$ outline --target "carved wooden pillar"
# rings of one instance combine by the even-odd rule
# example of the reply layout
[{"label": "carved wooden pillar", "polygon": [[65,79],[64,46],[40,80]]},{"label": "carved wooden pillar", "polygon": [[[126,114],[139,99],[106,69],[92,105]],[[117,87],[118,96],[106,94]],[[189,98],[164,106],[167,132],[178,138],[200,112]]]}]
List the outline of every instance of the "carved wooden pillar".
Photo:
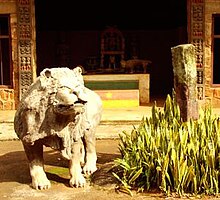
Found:
[{"label": "carved wooden pillar", "polygon": [[21,99],[22,96],[27,89],[32,83],[34,79],[36,76],[36,66],[35,61],[36,53],[35,48],[36,50],[35,29],[35,21],[34,4],[34,0],[17,0],[18,27],[18,61],[19,83],[19,98]]},{"label": "carved wooden pillar", "polygon": [[205,91],[204,70],[204,23],[205,13],[204,8],[205,0],[189,0],[187,1],[188,7],[188,42],[194,45],[195,47],[196,60],[197,72],[197,99],[200,100],[204,100],[205,96]]}]

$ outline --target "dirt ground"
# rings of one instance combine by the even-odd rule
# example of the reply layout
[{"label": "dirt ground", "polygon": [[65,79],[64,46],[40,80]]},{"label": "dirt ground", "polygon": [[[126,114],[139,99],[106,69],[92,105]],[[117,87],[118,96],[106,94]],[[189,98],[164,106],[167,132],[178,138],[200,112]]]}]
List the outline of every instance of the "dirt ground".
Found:
[{"label": "dirt ground", "polygon": [[[59,153],[49,148],[45,148],[44,154],[45,162],[45,169],[48,177],[51,182],[51,189],[41,191],[32,189],[30,185],[31,181],[26,157],[21,143],[19,140],[13,141],[0,141],[0,199],[5,200],[9,199],[16,200],[27,200],[25,199],[37,200],[104,200],[108,199],[115,200],[128,200],[132,199],[139,200],[148,200],[171,199],[175,199],[171,197],[167,198],[161,193],[146,193],[136,194],[132,197],[127,194],[115,191],[116,184],[114,179],[108,171],[112,165],[114,159],[120,156],[118,149],[118,140],[106,140],[97,140],[97,152],[98,158],[97,165],[98,169],[93,176],[87,179],[87,185],[83,188],[70,188],[68,182],[69,182],[68,163],[67,161],[63,159]],[[201,199],[215,199],[210,197],[209,197]]]}]

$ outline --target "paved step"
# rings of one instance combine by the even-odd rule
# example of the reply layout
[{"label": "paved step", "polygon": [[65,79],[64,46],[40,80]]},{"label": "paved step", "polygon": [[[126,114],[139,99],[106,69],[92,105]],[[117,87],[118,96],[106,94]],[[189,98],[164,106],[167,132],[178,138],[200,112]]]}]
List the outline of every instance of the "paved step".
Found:
[{"label": "paved step", "polygon": [[[101,122],[97,128],[96,131],[96,138],[99,139],[111,139],[118,138],[120,133],[123,131],[130,132],[133,128],[133,126],[137,126],[139,122],[140,121],[101,121]],[[0,140],[12,140],[19,139],[14,131],[14,126],[13,122],[0,122]]]},{"label": "paved step", "polygon": [[[142,118],[145,117],[150,116],[152,107],[150,106],[139,106],[135,107],[113,108],[104,108],[103,112],[102,119],[98,127],[97,126],[96,135],[97,139],[103,139],[118,138],[120,133],[123,131],[131,132],[133,128],[133,126],[138,126]],[[0,140],[9,140],[18,139],[14,131],[14,126],[13,122],[15,111],[0,111]],[[214,107],[213,110],[213,114],[219,115],[220,117],[220,107]],[[160,106],[159,109],[163,109]]]},{"label": "paved step", "polygon": [[[138,107],[134,107],[128,108],[130,107],[120,108],[104,108],[103,112],[102,119],[98,127],[97,126],[96,135],[97,139],[99,139],[118,138],[118,134],[124,131],[130,132],[133,128],[134,125],[138,125],[143,116],[148,116],[151,110],[151,107],[145,106],[136,106]],[[14,131],[14,126],[13,122],[15,113],[16,111],[14,110],[12,111],[0,111],[0,140],[11,140],[18,139],[16,134]]]}]

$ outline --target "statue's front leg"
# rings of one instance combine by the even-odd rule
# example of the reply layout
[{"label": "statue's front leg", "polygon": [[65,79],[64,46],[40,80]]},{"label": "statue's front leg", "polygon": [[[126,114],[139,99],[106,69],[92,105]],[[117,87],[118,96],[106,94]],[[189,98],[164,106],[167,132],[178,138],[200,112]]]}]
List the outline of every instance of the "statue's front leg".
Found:
[{"label": "statue's front leg", "polygon": [[90,175],[96,171],[97,170],[96,163],[97,159],[96,148],[96,144],[95,131],[92,129],[86,131],[84,136],[85,154],[85,166],[83,168],[83,172],[88,175]]},{"label": "statue's front leg", "polygon": [[77,142],[73,142],[72,147],[72,156],[70,160],[70,164],[69,168],[70,172],[71,179],[70,177],[70,182],[69,182],[71,187],[83,187],[85,185],[86,181],[82,173],[81,162],[82,158],[81,145],[82,145],[81,141],[75,141]]},{"label": "statue's front leg", "polygon": [[36,141],[33,145],[27,144],[24,141],[23,143],[24,149],[29,162],[30,176],[31,174],[32,182],[32,186],[33,188],[38,190],[47,189],[51,187],[50,181],[48,179],[44,170],[43,151],[43,144],[42,144],[38,141]]}]

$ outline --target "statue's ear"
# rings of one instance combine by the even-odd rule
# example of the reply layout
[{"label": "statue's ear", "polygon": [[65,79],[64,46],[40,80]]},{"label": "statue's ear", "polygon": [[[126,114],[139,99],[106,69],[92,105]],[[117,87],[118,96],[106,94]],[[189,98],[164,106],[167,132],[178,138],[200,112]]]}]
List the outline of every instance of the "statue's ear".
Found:
[{"label": "statue's ear", "polygon": [[83,70],[84,69],[80,66],[78,66],[74,68],[73,71],[78,80],[82,83],[80,84],[84,84],[83,75],[82,76]]},{"label": "statue's ear", "polygon": [[44,73],[47,78],[50,78],[51,76],[51,72],[48,68]]},{"label": "statue's ear", "polygon": [[73,69],[74,73],[78,75],[82,75],[82,68],[79,66],[78,66]]},{"label": "statue's ear", "polygon": [[43,77],[49,78],[53,75],[51,75],[51,70],[47,68],[45,69],[42,71],[41,70],[40,76]]},{"label": "statue's ear", "polygon": [[43,88],[47,87],[48,81],[48,79],[52,77],[51,72],[51,70],[46,68],[46,69],[43,70],[40,74],[40,79],[41,87]]}]

